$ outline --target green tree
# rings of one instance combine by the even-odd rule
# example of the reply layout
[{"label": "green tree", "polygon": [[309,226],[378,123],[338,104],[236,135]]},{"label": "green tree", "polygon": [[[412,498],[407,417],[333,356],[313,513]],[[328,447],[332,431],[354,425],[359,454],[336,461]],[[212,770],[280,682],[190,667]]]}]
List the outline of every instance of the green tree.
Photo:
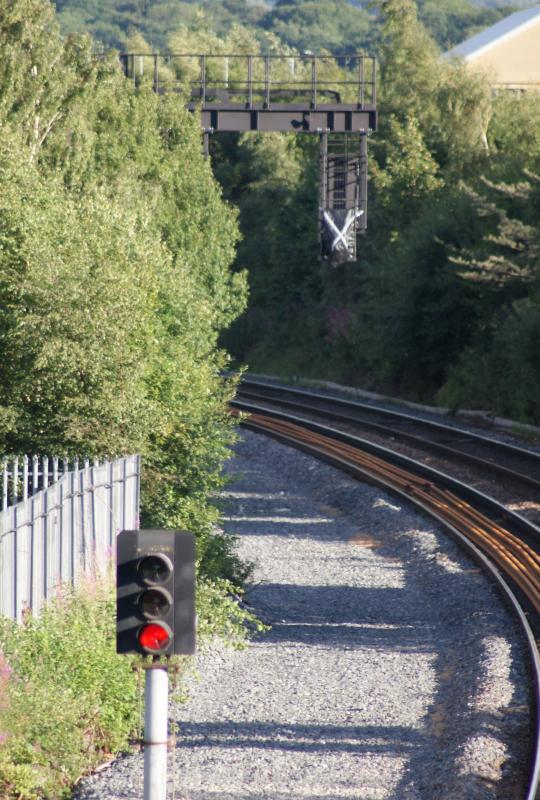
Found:
[{"label": "green tree", "polygon": [[218,376],[228,357],[216,347],[219,333],[240,311],[245,301],[245,277],[229,272],[238,235],[235,214],[224,202],[201,151],[199,123],[174,97],[160,99],[144,83],[138,91],[125,79],[114,56],[95,60],[89,38],[60,39],[50,8],[38,0],[21,0],[20,8],[11,8],[0,17],[6,59],[2,60],[1,120],[4,132],[2,162],[7,188],[2,197],[4,244],[0,260],[3,305],[1,413],[4,449],[109,454],[134,450],[141,451],[146,465],[143,497],[147,520],[162,524],[185,525],[198,531],[202,570],[219,577],[240,574],[223,538],[211,538],[217,512],[208,504],[208,494],[220,484],[221,464],[232,436],[225,403],[233,388]]},{"label": "green tree", "polygon": [[438,0],[419,0],[418,4],[419,12],[419,18],[442,49],[446,50],[478,33],[479,31],[492,25],[515,11],[516,7],[511,4],[501,6],[497,8],[484,8],[465,0],[447,0],[443,3]]},{"label": "green tree", "polygon": [[380,9],[382,15],[381,36],[379,55],[381,64],[380,73],[381,90],[379,101],[382,123],[386,119],[389,111],[401,118],[414,117],[429,122],[433,118],[436,96],[442,68],[439,61],[437,48],[418,18],[416,3],[412,0],[381,0]]},{"label": "green tree", "polygon": [[450,372],[447,380],[437,396],[440,402],[455,407],[480,408],[520,421],[537,424],[540,418],[540,297],[537,289],[531,296],[514,302],[509,310],[504,313],[494,316],[490,330],[462,353],[459,361]]},{"label": "green tree", "polygon": [[370,265],[364,292],[351,324],[354,343],[353,350],[357,373],[371,378],[372,383],[393,392],[423,399],[431,397],[445,379],[449,366],[457,361],[463,348],[469,344],[483,323],[483,287],[468,284],[450,264],[450,251],[465,247],[481,234],[482,222],[473,215],[470,200],[459,192],[442,188],[432,195],[402,232],[401,236],[387,243],[376,262]]},{"label": "green tree", "polygon": [[338,54],[356,53],[365,49],[368,44],[371,33],[371,18],[364,9],[353,6],[346,0],[279,0],[261,21],[261,25],[278,36],[281,41],[301,52],[306,51],[317,53],[323,50]]},{"label": "green tree", "polygon": [[474,211],[478,218],[491,221],[491,230],[451,259],[457,271],[469,285],[485,287],[494,300],[494,311],[479,334],[461,354],[439,394],[440,400],[453,406],[465,404],[483,408],[529,422],[539,420],[540,407],[537,399],[540,395],[540,361],[538,357],[540,341],[540,229],[538,225],[538,213],[540,206],[540,178],[529,170],[518,184],[493,183],[485,179],[481,182],[483,194],[468,190]]}]

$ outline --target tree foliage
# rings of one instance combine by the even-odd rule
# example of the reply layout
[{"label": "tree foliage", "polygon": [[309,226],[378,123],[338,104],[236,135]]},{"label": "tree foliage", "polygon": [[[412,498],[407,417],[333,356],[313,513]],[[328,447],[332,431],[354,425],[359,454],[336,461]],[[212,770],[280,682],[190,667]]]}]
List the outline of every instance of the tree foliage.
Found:
[{"label": "tree foliage", "polygon": [[498,7],[483,7],[478,3],[472,3],[467,0],[446,0],[442,3],[438,0],[418,0],[419,18],[442,49],[446,50],[474,35],[484,28],[489,27],[516,10],[515,4],[502,2]]},{"label": "tree foliage", "polygon": [[[133,32],[137,31],[156,49],[163,50],[170,32],[185,27],[195,30],[207,30],[223,36],[235,25],[240,24],[252,28],[254,32],[269,31],[279,36],[282,42],[301,50],[317,51],[322,49],[345,54],[365,47],[373,50],[380,37],[380,19],[372,11],[368,2],[349,2],[345,0],[281,0],[273,4],[259,0],[130,0],[56,0],[58,19],[66,34],[88,32],[104,46],[124,49]],[[467,0],[419,0],[419,18],[442,49],[448,49],[515,10],[511,3],[480,3]]]},{"label": "tree foliage", "polygon": [[280,40],[302,52],[307,51],[316,53],[326,50],[336,54],[355,53],[366,49],[373,33],[371,17],[366,10],[353,6],[346,0],[302,0],[279,0],[271,11],[262,19],[261,24],[264,28],[276,34]]},{"label": "tree foliage", "polygon": [[[379,111],[381,128],[370,140],[370,231],[361,244],[359,264],[332,274],[315,262],[316,151],[315,142],[247,136],[235,148],[218,145],[215,170],[240,208],[244,237],[236,264],[249,268],[252,290],[250,307],[227,340],[236,353],[261,369],[313,375],[324,374],[420,399],[441,398],[455,406],[461,400],[532,420],[537,412],[535,404],[518,398],[512,407],[510,388],[497,392],[485,372],[500,351],[517,360],[507,375],[526,375],[527,395],[538,383],[532,343],[536,334],[538,216],[536,178],[538,167],[538,98],[492,94],[488,79],[458,63],[442,62],[412,0],[386,0],[381,3]],[[521,334],[525,338],[522,356],[513,344]],[[481,376],[493,391],[480,391]],[[475,362],[482,361],[483,369],[475,371]],[[508,348],[501,344],[508,335]]]},{"label": "tree foliage", "polygon": [[241,575],[224,537],[213,539],[212,526],[217,516],[206,498],[220,483],[221,464],[232,436],[225,405],[232,386],[218,376],[228,357],[216,346],[219,333],[241,310],[245,301],[245,277],[229,270],[238,236],[235,212],[225,203],[201,151],[198,121],[172,98],[161,100],[146,85],[137,90],[124,77],[114,56],[95,59],[89,37],[61,39],[50,6],[38,0],[22,0],[0,11],[1,44],[6,57],[1,60],[0,122],[3,132],[0,161],[3,190],[0,200],[0,300],[3,312],[0,327],[0,438],[2,451],[110,455],[134,450],[143,453],[145,519],[153,524],[191,527],[198,532],[201,572],[220,579]]},{"label": "tree foliage", "polygon": [[[247,357],[259,367],[315,372],[314,358],[331,374],[429,398],[442,391],[466,356],[471,364],[496,339],[500,348],[500,332],[526,328],[517,318],[534,318],[537,221],[534,215],[534,180],[540,155],[537,97],[493,96],[488,79],[461,64],[442,61],[439,52],[512,12],[510,4],[420,0],[382,0],[374,4],[321,3],[316,0],[282,0],[270,8],[257,7],[250,17],[242,3],[184,3],[182,23],[173,21],[177,5],[170,3],[171,24],[166,44],[185,53],[199,49],[223,54],[229,46],[240,52],[293,54],[324,49],[347,53],[364,46],[379,55],[379,131],[371,138],[370,231],[361,244],[359,267],[345,267],[338,273],[328,272],[316,262],[317,171],[315,142],[306,137],[228,136],[213,143],[213,166],[229,200],[238,206],[243,235],[235,265],[236,271],[250,270],[251,304],[224,339],[239,357]],[[151,50],[154,43],[150,20],[163,3],[134,4],[120,8],[111,0],[107,19],[120,21],[124,38],[136,28],[147,38],[138,44]],[[75,4],[63,1],[61,15]]]}]

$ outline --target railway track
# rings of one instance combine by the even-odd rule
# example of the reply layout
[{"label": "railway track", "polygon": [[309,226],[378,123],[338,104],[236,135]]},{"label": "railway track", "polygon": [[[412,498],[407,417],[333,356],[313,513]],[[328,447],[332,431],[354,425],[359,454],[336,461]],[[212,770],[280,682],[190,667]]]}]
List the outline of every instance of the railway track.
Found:
[{"label": "railway track", "polygon": [[[358,479],[377,484],[410,501],[432,516],[460,541],[493,577],[517,615],[529,648],[536,709],[535,729],[532,733],[531,762],[526,800],[535,800],[540,780],[540,662],[537,643],[540,615],[540,529],[530,521],[484,493],[426,464],[340,429],[316,422],[313,417],[321,417],[349,425],[357,423],[354,417],[363,417],[358,423],[382,434],[383,423],[372,418],[366,421],[362,415],[382,413],[378,409],[340,399],[332,409],[333,398],[300,390],[266,385],[250,381],[241,387],[238,398],[232,402],[234,412],[244,412],[243,424],[328,462]],[[527,487],[534,493],[540,487],[539,456],[529,451],[422,419],[419,424],[427,431],[434,431],[434,442],[427,438],[422,444],[424,450],[451,447],[453,457],[465,462],[471,457],[476,469],[481,467]],[[418,421],[409,415],[382,411],[388,417],[387,438],[420,438],[418,434],[402,428]],[[441,442],[443,436],[451,437],[450,444]],[[477,446],[484,447],[483,456],[478,456]],[[465,445],[460,451],[455,445],[459,443]],[[303,414],[292,414],[291,409]]]},{"label": "railway track", "polygon": [[391,438],[393,442],[401,442],[418,452],[418,459],[421,453],[443,456],[445,461],[459,463],[478,469],[483,475],[487,474],[524,488],[528,497],[540,507],[540,453],[436,421],[425,419],[406,413],[329,395],[324,393],[265,383],[246,377],[239,388],[239,398],[250,402],[272,404],[281,409],[288,409],[332,421],[351,429],[358,429],[375,434],[385,439]]}]

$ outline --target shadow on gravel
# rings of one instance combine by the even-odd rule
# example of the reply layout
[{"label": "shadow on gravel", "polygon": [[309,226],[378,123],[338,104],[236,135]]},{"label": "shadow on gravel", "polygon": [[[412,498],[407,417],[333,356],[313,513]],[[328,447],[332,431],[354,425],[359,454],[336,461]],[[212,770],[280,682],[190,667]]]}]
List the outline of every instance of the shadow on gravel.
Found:
[{"label": "shadow on gravel", "polygon": [[[451,569],[431,553],[413,548],[406,558],[407,566],[406,586],[420,588],[424,592],[426,611],[431,620],[431,631],[422,647],[434,653],[432,665],[436,678],[434,695],[422,721],[422,732],[430,741],[431,756],[427,759],[421,747],[411,751],[407,773],[387,800],[402,800],[405,796],[425,800],[513,800],[525,796],[525,777],[527,766],[528,713],[523,704],[522,687],[528,682],[523,670],[523,656],[505,613],[502,595],[472,560],[465,568]],[[440,540],[436,551],[456,560],[460,551],[448,534],[448,541]],[[508,648],[507,653],[491,662],[489,652],[494,642]],[[395,554],[395,547],[383,547],[376,551],[382,555]],[[401,648],[397,641],[390,646]]]},{"label": "shadow on gravel", "polygon": [[[357,484],[329,467],[298,456],[289,463],[274,444],[265,444],[265,458],[256,455],[254,466],[227,500],[228,529],[238,536],[345,542],[348,536],[356,543],[344,549],[343,557],[359,574],[371,568],[366,550],[384,560],[384,574],[390,576],[389,585],[378,588],[338,584],[341,555],[333,560],[327,585],[321,585],[321,560],[315,563],[313,583],[291,585],[290,581],[264,583],[249,593],[249,602],[273,628],[254,644],[305,645],[347,650],[368,649],[395,654],[408,653],[432,654],[430,664],[432,692],[419,684],[419,692],[425,692],[425,704],[415,726],[370,728],[223,722],[181,725],[181,746],[330,752],[375,753],[407,759],[407,768],[398,784],[384,794],[385,800],[512,800],[524,796],[528,738],[527,679],[522,653],[498,594],[474,562],[462,559],[452,540],[434,532],[430,522],[382,491],[376,502]],[[276,463],[278,477],[271,480],[266,464],[266,451]],[[489,655],[492,646],[503,647],[496,659]],[[243,446],[248,465],[251,453],[249,442]],[[362,798],[362,777],[358,774],[358,799]],[[295,800],[294,784],[284,798]],[[253,800],[266,796],[255,789]],[[400,569],[401,577],[397,579],[393,569]],[[256,494],[242,490],[256,487]]]},{"label": "shadow on gravel", "polygon": [[250,595],[250,601],[268,624],[272,625],[271,630],[260,635],[254,640],[277,644],[296,643],[318,646],[377,649],[386,651],[415,652],[433,652],[434,623],[429,609],[424,617],[411,618],[407,597],[408,588],[371,588],[344,586],[299,586],[284,584],[263,584]]},{"label": "shadow on gravel", "polygon": [[[297,643],[322,647],[375,650],[388,653],[398,650],[402,653],[428,653],[433,651],[429,642],[420,636],[417,628],[412,632],[408,626],[393,627],[389,629],[359,625],[353,629],[339,625],[332,628],[326,624],[316,625],[301,625],[273,623],[272,630],[265,636],[265,640],[278,644]],[[431,639],[429,628],[424,628],[424,632],[427,638]]]},{"label": "shadow on gravel", "polygon": [[[325,514],[317,513],[306,515],[305,498],[283,492],[282,496],[271,492],[265,493],[253,493],[238,491],[217,497],[217,503],[227,527],[234,529],[234,535],[239,537],[248,536],[258,537],[275,536],[336,541],[340,538],[336,520]],[[302,511],[297,510],[299,505],[304,507]]]},{"label": "shadow on gravel", "polygon": [[257,537],[278,536],[287,538],[304,539],[313,538],[324,541],[335,541],[339,539],[336,523],[329,521],[326,517],[315,518],[307,518],[299,515],[295,517],[291,512],[283,512],[279,514],[274,514],[272,519],[264,516],[264,514],[256,515],[235,516],[230,518],[224,517],[225,522],[233,521],[234,525],[234,535],[240,537],[244,536]]},{"label": "shadow on gravel", "polygon": [[177,745],[179,749],[202,747],[223,748],[246,748],[250,750],[263,749],[304,752],[374,754],[401,757],[409,755],[412,749],[421,746],[424,738],[421,734],[406,727],[390,727],[372,726],[366,727],[322,725],[265,723],[259,722],[241,722],[225,721],[213,723],[198,723],[186,722],[180,724]]}]

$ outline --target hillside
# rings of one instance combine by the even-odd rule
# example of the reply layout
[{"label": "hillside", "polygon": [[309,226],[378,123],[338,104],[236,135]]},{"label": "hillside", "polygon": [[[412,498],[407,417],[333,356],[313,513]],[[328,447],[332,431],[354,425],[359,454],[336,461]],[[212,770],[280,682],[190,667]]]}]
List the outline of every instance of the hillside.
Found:
[{"label": "hillside", "polygon": [[[124,48],[128,37],[137,30],[155,49],[166,49],[168,35],[182,27],[194,30],[211,30],[224,35],[234,24],[242,24],[253,29],[261,41],[267,41],[268,34],[277,36],[285,43],[296,48],[318,51],[324,48],[336,52],[350,52],[362,49],[376,50],[380,27],[379,16],[368,3],[354,4],[344,0],[279,0],[273,5],[262,0],[200,0],[196,3],[187,0],[56,0],[58,17],[64,33],[89,32],[106,47]],[[533,4],[518,0],[512,5],[502,0],[419,0],[419,16],[442,49],[448,48],[495,22],[519,6]]]}]

